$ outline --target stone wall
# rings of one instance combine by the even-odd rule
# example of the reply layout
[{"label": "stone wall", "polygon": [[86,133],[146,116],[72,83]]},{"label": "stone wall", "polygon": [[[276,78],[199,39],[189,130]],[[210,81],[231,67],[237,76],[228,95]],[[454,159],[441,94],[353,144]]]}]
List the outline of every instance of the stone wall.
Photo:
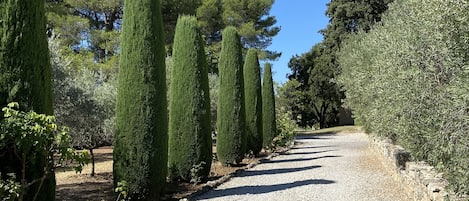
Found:
[{"label": "stone wall", "polygon": [[457,201],[465,201],[469,200],[469,197],[459,198],[449,193],[445,188],[447,187],[448,183],[443,177],[442,173],[438,173],[433,167],[424,162],[414,162],[410,161],[410,153],[403,148],[394,144],[389,140],[376,137],[370,137],[370,148],[380,154],[384,160],[385,165],[391,172],[395,173],[396,179],[408,189],[407,195],[415,201],[442,201],[446,200]]}]

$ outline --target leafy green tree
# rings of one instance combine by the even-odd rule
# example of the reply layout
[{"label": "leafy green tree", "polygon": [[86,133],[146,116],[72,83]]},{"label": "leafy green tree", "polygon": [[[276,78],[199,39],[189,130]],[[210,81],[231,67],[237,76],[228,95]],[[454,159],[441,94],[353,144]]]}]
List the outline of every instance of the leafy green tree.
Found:
[{"label": "leafy green tree", "polygon": [[117,83],[115,78],[109,78],[106,82],[98,73],[86,68],[78,72],[74,72],[71,68],[70,56],[66,56],[62,54],[63,50],[61,49],[59,41],[55,39],[49,39],[49,45],[53,75],[54,111],[57,124],[68,127],[72,142],[73,147],[83,149],[88,149],[91,155],[92,168],[90,176],[94,176],[95,171],[94,149],[100,146],[111,145],[113,140],[115,97],[117,93],[116,86]]},{"label": "leafy green tree", "polygon": [[245,131],[246,127],[245,114],[243,68],[243,60],[241,51],[242,47],[239,36],[235,27],[229,27],[225,28],[222,34],[223,36],[220,66],[220,73],[219,78],[220,82],[219,91],[217,117],[218,117],[217,126],[218,135],[217,136],[217,156],[219,161],[225,165],[240,163],[244,156],[246,139]]},{"label": "leafy green tree", "polygon": [[246,58],[244,65],[244,76],[245,96],[246,118],[246,125],[247,151],[251,151],[255,154],[257,154],[261,151],[262,147],[263,132],[262,127],[262,101],[261,86],[260,67],[257,55],[257,50],[253,49],[249,49],[247,53]]},{"label": "leafy green tree", "polygon": [[273,86],[272,74],[271,67],[271,63],[266,63],[264,66],[264,73],[262,89],[262,111],[263,119],[262,117],[263,125],[263,147],[271,147],[272,140],[273,140],[277,133],[276,119],[275,96]]},{"label": "leafy green tree", "polygon": [[116,106],[116,124],[114,154],[114,182],[126,181],[128,185],[128,193],[132,199],[143,200],[158,200],[164,189],[166,180],[167,166],[168,122],[166,88],[165,57],[162,19],[160,1],[156,0],[144,0],[138,1],[126,0],[124,4],[124,17],[123,21],[118,90]]},{"label": "leafy green tree", "polygon": [[[21,106],[21,111],[27,111],[34,110],[39,113],[50,115],[53,113],[52,101],[51,78],[51,69],[45,29],[44,1],[8,0],[0,2],[2,14],[0,39],[0,106],[5,106],[9,102],[18,102]],[[31,186],[26,193],[25,199],[30,200],[34,198],[36,192],[40,192],[36,199],[39,200],[55,200],[55,178],[54,174],[47,174],[42,167],[49,163],[53,165],[53,160],[47,160],[52,153],[41,152],[26,164],[25,179],[31,181],[40,178],[44,175],[48,176],[40,186],[37,182]],[[5,153],[0,156],[2,163],[0,170],[2,172],[9,170],[17,175],[22,175],[19,168],[20,161],[14,155],[14,147],[8,145],[0,147],[0,153]]]},{"label": "leafy green tree", "polygon": [[169,158],[168,162],[169,172],[169,176],[172,180],[181,179],[188,181],[197,182],[208,177],[210,170],[212,158],[212,141],[211,137],[210,104],[208,76],[203,40],[200,34],[196,18],[189,16],[180,16],[176,26],[172,59],[173,63],[171,74],[171,84],[169,126]]}]

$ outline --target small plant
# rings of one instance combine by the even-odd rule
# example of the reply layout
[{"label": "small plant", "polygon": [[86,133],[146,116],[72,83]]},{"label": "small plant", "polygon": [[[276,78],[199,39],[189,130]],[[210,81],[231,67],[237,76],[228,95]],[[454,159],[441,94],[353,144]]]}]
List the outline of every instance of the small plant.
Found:
[{"label": "small plant", "polygon": [[118,197],[117,197],[116,201],[123,201],[130,200],[130,197],[126,197],[128,196],[127,191],[128,188],[127,183],[126,181],[121,181],[117,183],[117,187],[115,188],[115,192],[118,193]]},{"label": "small plant", "polygon": [[292,112],[290,111],[282,111],[285,109],[280,108],[278,112],[277,113],[277,136],[273,139],[272,144],[273,142],[274,147],[283,147],[287,146],[291,143],[292,143],[295,137],[295,133],[293,132],[297,129],[297,125],[295,121],[290,118],[292,116]]},{"label": "small plant", "polygon": [[198,164],[194,165],[193,166],[190,171],[191,178],[190,181],[192,183],[195,185],[203,181],[201,180],[203,179],[201,175],[202,175],[201,172],[203,172],[206,164],[206,162],[202,161]]}]

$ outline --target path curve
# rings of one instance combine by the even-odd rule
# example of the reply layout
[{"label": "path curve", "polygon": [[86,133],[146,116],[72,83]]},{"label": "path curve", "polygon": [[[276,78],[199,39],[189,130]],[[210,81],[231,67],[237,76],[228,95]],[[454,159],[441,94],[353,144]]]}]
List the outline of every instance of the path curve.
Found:
[{"label": "path curve", "polygon": [[409,200],[405,197],[404,190],[392,177],[390,173],[384,167],[378,156],[370,151],[368,147],[368,137],[362,133],[353,133],[351,134],[335,134],[299,135],[295,141],[295,146],[291,150],[242,173],[216,188],[190,200],[221,200],[226,201],[230,200],[263,201],[288,201],[365,201],[402,201]]}]

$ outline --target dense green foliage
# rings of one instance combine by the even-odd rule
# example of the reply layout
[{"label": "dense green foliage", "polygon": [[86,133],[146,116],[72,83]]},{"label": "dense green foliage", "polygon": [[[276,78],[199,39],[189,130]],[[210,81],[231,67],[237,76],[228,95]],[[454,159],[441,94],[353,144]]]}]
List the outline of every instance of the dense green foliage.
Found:
[{"label": "dense green foliage", "polygon": [[377,135],[390,138],[410,151],[414,159],[427,161],[445,173],[453,190],[459,193],[469,193],[469,136],[467,132],[469,127],[468,115],[469,68],[469,17],[469,4],[465,1],[425,0],[399,0],[391,5],[381,24],[376,26],[368,33],[361,32],[345,43],[339,57],[340,65],[344,68],[340,80],[347,90],[347,103],[354,111],[355,118],[369,131]]},{"label": "dense green foliage", "polygon": [[123,181],[128,182],[128,193],[132,199],[143,200],[158,200],[165,187],[167,168],[168,119],[167,110],[165,60],[165,55],[162,20],[160,6],[160,1],[150,0],[133,1],[126,0],[124,4],[124,15],[122,33],[118,91],[116,106],[116,124],[114,154],[114,182]]},{"label": "dense green foliage", "polygon": [[[54,173],[55,168],[53,158],[53,154],[60,156],[58,163],[71,160],[76,163],[75,170],[80,172],[83,165],[87,162],[88,156],[87,152],[77,153],[71,146],[71,140],[65,128],[59,129],[55,122],[55,117],[43,114],[38,114],[33,111],[26,112],[20,111],[18,103],[14,102],[1,109],[4,114],[0,120],[0,149],[12,146],[15,154],[8,152],[1,152],[18,160],[18,166],[2,166],[0,174],[0,198],[11,201],[16,200],[45,200],[43,193],[51,190],[47,183],[49,178],[55,178]],[[31,171],[26,168],[31,168],[31,161],[42,161],[35,164],[36,169],[33,171],[44,170],[34,178],[31,178],[26,174]],[[53,200],[56,197],[47,197]]]},{"label": "dense green foliage", "polygon": [[262,89],[262,103],[263,139],[263,147],[272,147],[272,141],[277,133],[276,119],[275,96],[273,86],[272,74],[271,67],[271,63],[266,63],[264,66],[264,73]]},{"label": "dense green foliage", "polygon": [[[19,102],[22,111],[34,110],[39,113],[50,115],[53,113],[52,103],[51,76],[51,70],[45,27],[44,1],[36,1],[32,2],[25,0],[8,0],[0,2],[0,6],[2,14],[1,22],[0,35],[0,106],[3,107],[9,102]],[[33,180],[42,177],[45,172],[41,167],[46,163],[54,163],[44,159],[52,153],[46,153],[42,152],[43,156],[39,155],[27,164],[26,179]],[[19,166],[20,161],[14,157],[12,146],[1,146],[0,153],[7,153],[1,155],[0,160],[2,164],[0,171],[4,172],[7,168],[20,176]],[[40,189],[40,194],[37,200],[55,200],[55,177],[51,173]],[[32,199],[39,186],[38,184],[34,184],[25,195],[26,199]]]},{"label": "dense green foliage", "polygon": [[58,39],[49,39],[49,46],[53,76],[54,112],[57,124],[68,127],[72,142],[73,147],[81,149],[88,149],[91,155],[92,167],[91,175],[94,176],[94,154],[93,149],[102,146],[111,145],[113,140],[115,99],[117,92],[116,86],[117,82],[115,76],[109,77],[106,81],[102,74],[88,68],[84,68],[79,71],[72,70],[74,67],[70,61],[73,56],[63,54],[64,50],[62,49]]},{"label": "dense green foliage", "polygon": [[245,123],[245,107],[243,71],[243,60],[241,50],[242,48],[239,36],[235,28],[230,26],[224,29],[223,34],[222,49],[220,58],[219,73],[219,89],[217,118],[217,129],[218,133],[217,138],[217,155],[218,159],[222,164],[227,165],[239,163],[243,159],[246,146]]},{"label": "dense green foliage", "polygon": [[[208,73],[203,41],[195,17],[181,16],[178,20],[176,27],[172,57],[173,63],[171,74],[169,121],[169,155],[168,159],[169,175],[170,179],[197,180],[207,178],[210,171],[212,156],[211,121]],[[191,174],[191,170],[198,165],[202,165],[197,172]]]},{"label": "dense green foliage", "polygon": [[263,143],[262,116],[262,102],[261,83],[260,66],[257,54],[257,50],[253,49],[249,49],[246,56],[243,72],[244,72],[245,99],[246,121],[246,131],[247,147],[246,151],[251,151],[255,154],[257,154],[261,151]]},{"label": "dense green foliage", "polygon": [[341,68],[337,61],[336,55],[343,40],[349,37],[350,34],[361,30],[368,31],[375,23],[380,21],[382,13],[387,10],[388,4],[393,0],[359,0],[355,1],[343,0],[332,0],[328,5],[326,13],[330,20],[328,26],[320,32],[325,36],[323,41],[313,46],[310,51],[298,56],[293,56],[289,63],[289,68],[293,71],[288,77],[290,82],[295,82],[290,85],[289,93],[292,116],[301,126],[305,127],[314,125],[321,128],[337,125],[339,118],[338,114],[342,107],[342,100],[344,96],[341,86],[336,83],[336,78],[341,72]]}]

